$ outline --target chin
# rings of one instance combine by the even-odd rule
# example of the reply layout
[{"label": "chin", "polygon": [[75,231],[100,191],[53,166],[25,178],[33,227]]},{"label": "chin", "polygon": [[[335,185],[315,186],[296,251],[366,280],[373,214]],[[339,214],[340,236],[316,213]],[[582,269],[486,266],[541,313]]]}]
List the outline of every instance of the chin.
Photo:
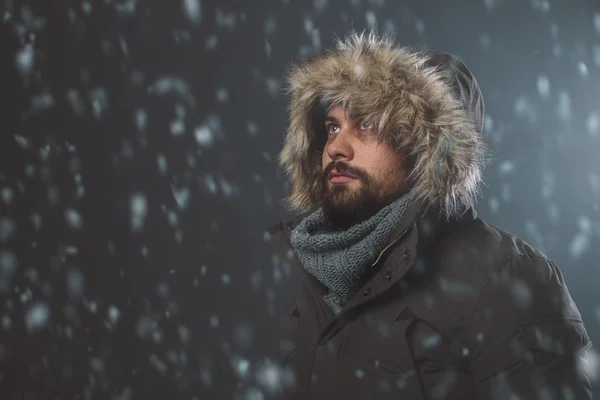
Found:
[{"label": "chin", "polygon": [[342,184],[336,184],[332,184],[329,188],[329,194],[332,198],[336,199],[341,200],[347,199],[352,196],[359,192],[359,188],[350,185],[346,183]]}]

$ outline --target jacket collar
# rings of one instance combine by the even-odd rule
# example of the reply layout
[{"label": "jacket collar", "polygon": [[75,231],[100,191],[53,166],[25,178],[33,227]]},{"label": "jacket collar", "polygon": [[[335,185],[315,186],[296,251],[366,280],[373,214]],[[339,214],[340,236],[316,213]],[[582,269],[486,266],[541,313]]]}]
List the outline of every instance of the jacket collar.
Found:
[{"label": "jacket collar", "polygon": [[[345,309],[354,307],[380,295],[399,282],[413,265],[417,274],[421,265],[414,263],[418,256],[421,259],[432,255],[432,248],[445,237],[477,218],[476,210],[471,207],[465,208],[462,212],[447,220],[434,210],[422,212],[415,205],[407,210],[406,218],[399,225],[391,243],[382,253],[373,271],[351,301],[346,305]],[[304,214],[294,218],[282,221],[268,229],[271,245],[283,259],[289,261],[299,274],[301,278],[308,282],[311,289],[316,291],[315,294],[321,296],[327,293],[327,288],[322,284],[304,268],[296,255],[290,240],[291,233],[295,226],[309,214]]]}]

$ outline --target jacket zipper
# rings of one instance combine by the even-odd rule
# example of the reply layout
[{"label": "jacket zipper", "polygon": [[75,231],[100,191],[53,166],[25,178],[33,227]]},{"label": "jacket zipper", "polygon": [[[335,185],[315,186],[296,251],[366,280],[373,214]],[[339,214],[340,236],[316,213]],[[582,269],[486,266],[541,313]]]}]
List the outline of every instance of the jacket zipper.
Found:
[{"label": "jacket zipper", "polygon": [[[345,323],[341,322],[343,315],[347,310],[342,310],[342,312],[331,320],[319,336],[316,342],[312,347],[312,354],[309,372],[311,375],[314,368],[314,364],[318,348],[324,343],[325,343],[332,337],[343,329]],[[407,228],[399,235],[387,246],[383,249],[371,267],[374,267],[379,261],[384,253],[406,234],[410,228]],[[291,358],[297,354],[302,349],[296,348],[287,356],[283,365],[287,365]],[[305,390],[304,396],[307,397],[310,389],[310,378]],[[328,307],[322,299],[317,299],[321,302],[321,306]],[[326,313],[331,310],[325,309]],[[333,313],[329,312],[330,316]],[[324,336],[323,333],[327,333]]]},{"label": "jacket zipper", "polygon": [[[340,331],[343,326],[339,327],[336,330],[331,328],[342,319],[343,313],[348,310],[344,310],[337,316],[336,316],[329,322],[316,342],[313,346],[313,353],[317,351],[321,344],[325,343],[328,340],[336,333]],[[391,247],[407,233],[409,229],[407,228],[398,236],[387,246],[381,251],[377,259],[370,267],[374,267],[379,261],[384,253]],[[299,351],[301,349],[297,349],[290,353],[286,359],[286,362]],[[323,306],[328,307],[322,299],[320,299]],[[328,334],[323,335],[326,331]],[[312,365],[311,368],[312,371]]]},{"label": "jacket zipper", "polygon": [[381,251],[379,255],[375,261],[371,266],[372,267],[374,267],[379,261],[384,253],[392,246],[409,231],[406,229],[397,237],[387,246]]},{"label": "jacket zipper", "polygon": [[[330,333],[320,338],[312,351],[316,351],[320,345],[326,342],[344,327],[344,324],[336,329],[327,329],[332,325],[336,324],[335,320],[339,321],[342,320],[342,315],[349,310],[343,308],[339,315],[335,317],[331,320],[326,328],[323,332],[330,330]],[[391,243],[382,250],[376,260],[371,266],[372,269],[379,261],[385,252],[397,242],[406,235],[409,229],[403,230],[401,234],[396,237]],[[328,306],[325,304],[326,308]]]}]

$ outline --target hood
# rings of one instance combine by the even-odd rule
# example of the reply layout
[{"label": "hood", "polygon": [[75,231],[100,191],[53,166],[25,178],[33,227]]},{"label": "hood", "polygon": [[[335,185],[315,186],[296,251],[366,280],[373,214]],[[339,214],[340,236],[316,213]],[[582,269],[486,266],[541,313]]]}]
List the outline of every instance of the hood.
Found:
[{"label": "hood", "polygon": [[376,124],[381,140],[392,143],[396,149],[411,160],[410,178],[416,193],[415,200],[428,209],[435,208],[448,217],[474,204],[478,194],[487,152],[482,132],[484,111],[483,97],[474,76],[462,62],[448,54],[440,52],[421,52],[402,47],[395,46],[392,39],[364,33],[352,33],[333,48],[309,57],[299,64],[292,64],[287,71],[287,92],[290,97],[289,122],[282,151],[277,158],[290,183],[290,192],[284,202],[289,210],[299,213],[310,212],[320,206],[321,156],[324,144],[322,133],[314,123],[315,110],[320,103],[342,104],[348,109],[352,118],[365,118]]}]

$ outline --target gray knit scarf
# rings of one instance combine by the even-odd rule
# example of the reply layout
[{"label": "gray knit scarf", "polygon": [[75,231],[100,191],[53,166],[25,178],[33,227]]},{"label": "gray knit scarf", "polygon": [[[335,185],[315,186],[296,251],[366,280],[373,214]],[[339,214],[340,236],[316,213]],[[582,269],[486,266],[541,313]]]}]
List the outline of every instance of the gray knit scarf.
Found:
[{"label": "gray knit scarf", "polygon": [[325,301],[331,309],[337,315],[358,289],[360,282],[361,276],[375,260],[392,239],[392,237],[414,196],[412,191],[399,198],[382,209],[373,216],[365,221],[355,225],[345,231],[327,231],[322,209],[317,210],[299,223],[291,234],[291,242],[304,268],[329,289],[329,293],[323,297]]}]

